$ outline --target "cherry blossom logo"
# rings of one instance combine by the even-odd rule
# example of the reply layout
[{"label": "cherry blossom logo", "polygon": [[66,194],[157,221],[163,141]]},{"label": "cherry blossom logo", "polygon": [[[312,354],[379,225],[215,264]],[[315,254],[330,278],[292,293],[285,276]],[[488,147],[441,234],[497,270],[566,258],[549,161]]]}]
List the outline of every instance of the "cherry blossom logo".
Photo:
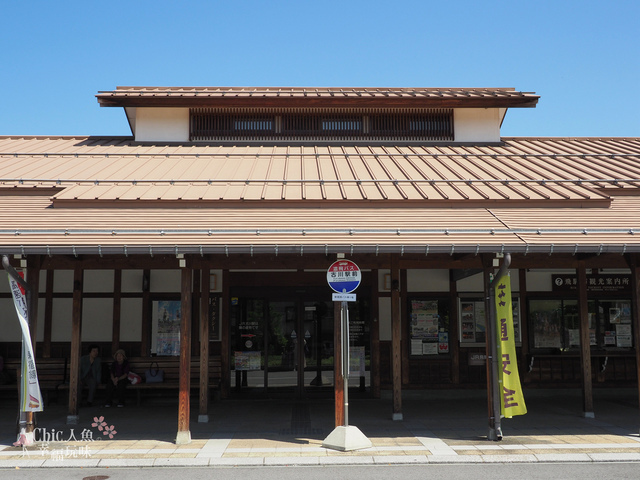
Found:
[{"label": "cherry blossom logo", "polygon": [[91,424],[92,427],[96,428],[106,436],[107,436],[112,440],[117,433],[114,425],[108,425],[103,416],[98,417],[94,417],[94,423]]}]

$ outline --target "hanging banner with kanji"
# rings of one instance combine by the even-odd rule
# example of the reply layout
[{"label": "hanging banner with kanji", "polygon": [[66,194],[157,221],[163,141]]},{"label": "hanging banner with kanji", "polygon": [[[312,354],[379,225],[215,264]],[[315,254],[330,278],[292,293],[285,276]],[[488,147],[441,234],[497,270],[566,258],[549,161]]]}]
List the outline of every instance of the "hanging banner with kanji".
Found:
[{"label": "hanging banner with kanji", "polygon": [[18,282],[9,275],[10,286],[22,332],[22,355],[20,395],[20,411],[25,412],[39,412],[43,410],[41,393],[39,385],[28,322],[28,310],[25,292]]},{"label": "hanging banner with kanji", "polygon": [[523,415],[527,413],[518,371],[513,320],[513,312],[510,279],[509,275],[504,275],[499,281],[495,291],[495,298],[497,317],[497,347],[499,367],[498,377],[501,394],[501,413],[503,417],[510,418],[515,415]]}]

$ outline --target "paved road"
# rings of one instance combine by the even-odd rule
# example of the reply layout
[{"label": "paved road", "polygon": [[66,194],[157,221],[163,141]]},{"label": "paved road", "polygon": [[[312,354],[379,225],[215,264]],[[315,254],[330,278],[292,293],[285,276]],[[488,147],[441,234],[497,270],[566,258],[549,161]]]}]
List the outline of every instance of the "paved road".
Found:
[{"label": "paved road", "polygon": [[[335,478],[354,480],[407,480],[431,478],[444,478],[451,480],[481,478],[524,478],[535,480],[596,478],[600,480],[611,479],[621,480],[639,478],[639,468],[637,463],[605,463],[601,464],[529,464],[507,465],[502,464],[460,465],[386,466],[299,467],[235,468],[227,467],[183,468],[178,467],[145,469],[137,468],[82,469],[70,468],[47,469],[46,474],[47,480],[135,480],[151,474],[154,480],[174,480],[178,478],[187,478],[191,480],[209,480],[213,478],[223,478],[227,480],[297,480],[303,478],[307,480],[324,480]],[[3,480],[42,478],[42,471],[34,470],[0,470]]]}]

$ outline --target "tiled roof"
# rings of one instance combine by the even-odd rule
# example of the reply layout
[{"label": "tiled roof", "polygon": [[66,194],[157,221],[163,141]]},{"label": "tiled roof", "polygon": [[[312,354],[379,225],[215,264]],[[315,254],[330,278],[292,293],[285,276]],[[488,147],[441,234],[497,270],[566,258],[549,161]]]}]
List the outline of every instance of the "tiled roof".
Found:
[{"label": "tiled roof", "polygon": [[[473,106],[534,107],[540,97],[531,92],[519,92],[512,88],[373,88],[353,87],[348,88],[306,87],[160,87],[122,86],[112,91],[101,91],[96,96],[101,106],[129,106],[158,105],[186,106],[195,105],[240,106],[244,105],[258,107],[267,101],[269,105],[287,105],[293,102],[297,104],[304,102],[310,106],[337,105],[369,105],[373,102],[389,105],[424,106]],[[245,104],[245,99],[251,102]]]},{"label": "tiled roof", "polygon": [[56,196],[56,201],[80,200],[85,201],[144,200],[220,201],[278,200],[297,201],[411,201],[435,203],[450,202],[564,202],[605,201],[613,192],[639,188],[640,184],[640,139],[553,139],[509,138],[500,146],[278,146],[221,146],[197,144],[181,145],[145,145],[121,138],[64,137],[52,138],[0,137],[0,157],[6,160],[0,164],[0,183],[5,186],[47,188],[66,188]]},{"label": "tiled roof", "polygon": [[378,146],[224,146],[203,144],[142,145],[126,138],[58,137],[0,137],[0,253],[10,253],[22,248],[27,252],[132,253],[136,250],[221,252],[225,250],[279,252],[304,248],[308,252],[339,245],[371,252],[379,250],[449,252],[508,251],[623,252],[640,251],[636,233],[640,228],[640,138],[505,138],[502,145]]}]

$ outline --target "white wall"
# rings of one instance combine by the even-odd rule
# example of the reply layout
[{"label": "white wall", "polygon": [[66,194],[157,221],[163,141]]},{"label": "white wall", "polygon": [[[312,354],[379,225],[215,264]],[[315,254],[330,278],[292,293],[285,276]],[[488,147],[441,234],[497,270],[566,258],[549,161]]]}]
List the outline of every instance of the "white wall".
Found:
[{"label": "white wall", "polygon": [[142,108],[138,107],[136,110],[135,127],[135,141],[185,142],[189,141],[189,108]]},{"label": "white wall", "polygon": [[127,342],[134,342],[141,341],[142,323],[142,318],[143,302],[141,298],[122,298],[121,301],[120,337],[120,341]]},{"label": "white wall", "polygon": [[55,270],[54,275],[54,280],[53,293],[73,293],[73,286],[74,270]]},{"label": "white wall", "polygon": [[113,321],[113,298],[83,298],[81,342],[112,341]]},{"label": "white wall", "polygon": [[150,270],[150,292],[173,293],[181,293],[181,270]]},{"label": "white wall", "polygon": [[464,109],[454,109],[454,120],[455,142],[500,142],[500,124],[503,114],[499,108],[464,108]]},{"label": "white wall", "polygon": [[411,269],[407,271],[407,292],[449,292],[449,270],[445,269]]},{"label": "white wall", "polygon": [[143,270],[122,270],[122,280],[121,291],[128,293],[139,293],[143,291]]},{"label": "white wall", "polygon": [[113,270],[84,270],[83,291],[86,293],[111,293],[114,289],[114,277],[115,275]]},{"label": "white wall", "polygon": [[71,342],[72,315],[72,310],[73,302],[72,298],[53,298],[52,315],[52,342]]},{"label": "white wall", "polygon": [[[474,292],[484,292],[483,272],[476,274],[457,281],[457,293]],[[512,291],[520,291],[519,282],[519,271],[510,269],[509,273],[511,277],[511,287]]]}]

